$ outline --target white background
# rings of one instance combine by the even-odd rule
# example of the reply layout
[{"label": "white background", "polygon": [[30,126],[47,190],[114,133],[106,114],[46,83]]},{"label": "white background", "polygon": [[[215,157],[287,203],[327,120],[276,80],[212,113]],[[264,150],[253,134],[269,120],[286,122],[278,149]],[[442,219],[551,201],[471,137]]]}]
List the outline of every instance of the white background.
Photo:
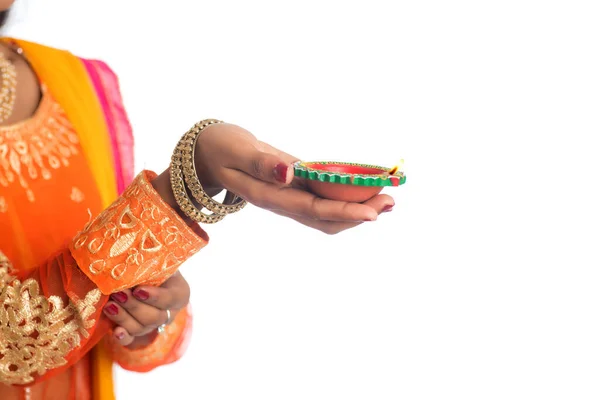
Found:
[{"label": "white background", "polygon": [[592,1],[298,1],[54,1],[18,0],[20,7],[8,33],[106,60],[118,73],[136,135],[138,168],[164,169],[177,138],[199,119],[220,118],[246,127],[262,139],[304,159],[331,159],[392,165],[400,158],[406,159],[407,185],[387,191],[396,198],[396,209],[379,220],[335,237],[326,236],[252,207],[209,229],[211,244],[182,269],[192,287],[196,330],[189,350],[181,362],[144,375],[117,372],[120,399],[405,399],[600,399],[599,246],[598,147],[600,97],[599,14]]}]

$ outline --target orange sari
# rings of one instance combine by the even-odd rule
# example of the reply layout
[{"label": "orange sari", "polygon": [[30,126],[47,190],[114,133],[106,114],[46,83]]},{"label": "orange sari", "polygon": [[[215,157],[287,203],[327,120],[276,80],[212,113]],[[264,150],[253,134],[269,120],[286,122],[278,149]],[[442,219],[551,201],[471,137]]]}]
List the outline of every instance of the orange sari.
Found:
[{"label": "orange sari", "polygon": [[114,399],[112,368],[114,361],[129,370],[144,372],[179,359],[185,350],[191,329],[191,315],[189,309],[179,313],[165,334],[159,336],[146,348],[131,351],[111,341],[112,323],[102,315],[102,308],[111,293],[141,284],[160,284],[176,271],[180,264],[207,244],[208,238],[200,228],[187,226],[153,189],[150,183],[155,174],[146,170],[133,181],[133,140],[118,88],[116,76],[104,63],[79,58],[67,52],[19,40],[10,39],[19,45],[41,81],[44,92],[41,104],[33,118],[15,126],[0,129],[0,305],[0,376],[0,398],[46,399],[61,393],[68,393],[68,398]]}]

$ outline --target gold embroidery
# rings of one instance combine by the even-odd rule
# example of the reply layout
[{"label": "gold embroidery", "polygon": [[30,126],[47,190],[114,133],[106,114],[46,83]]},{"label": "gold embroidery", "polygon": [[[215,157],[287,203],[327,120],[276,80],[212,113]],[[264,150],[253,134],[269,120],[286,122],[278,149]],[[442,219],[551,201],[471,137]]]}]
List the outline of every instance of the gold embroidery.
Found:
[{"label": "gold embroidery", "polygon": [[[138,220],[131,211],[130,206],[126,206],[123,212],[121,213],[120,218],[119,225],[124,228],[129,229],[130,229],[136,226],[138,222]],[[142,215],[143,217],[143,213],[142,211]]]},{"label": "gold embroidery", "polygon": [[5,213],[7,210],[8,209],[6,199],[2,196],[0,196],[0,211],[1,213]]},{"label": "gold embroidery", "polygon": [[64,166],[69,166],[69,159],[73,156],[79,154],[78,146],[79,142],[78,137],[59,104],[46,91],[44,87],[44,93],[39,107],[34,117],[21,123],[5,127],[0,127],[0,186],[7,187],[12,184],[19,184],[25,191],[29,202],[35,202],[34,192],[30,187],[29,182],[38,179],[49,180],[52,176],[52,171]]},{"label": "gold embroidery", "polygon": [[106,266],[106,261],[105,261],[101,259],[92,262],[89,267],[90,272],[94,275],[98,275],[99,274],[103,271]]},{"label": "gold embroidery", "polygon": [[74,298],[65,306],[60,296],[51,296],[47,298],[42,294],[37,281],[33,279],[28,279],[22,282],[10,274],[12,267],[8,259],[0,251],[0,382],[9,385],[31,383],[34,379],[34,374],[43,375],[49,370],[66,364],[65,356],[81,344],[81,339],[90,337],[89,331],[97,322],[90,317],[95,313],[97,304],[101,297],[101,292],[97,289],[90,291],[83,300]]},{"label": "gold embroidery", "polygon": [[73,202],[77,203],[81,203],[85,198],[85,197],[82,191],[76,187],[73,187],[71,192],[71,196],[70,197]]},{"label": "gold embroidery", "polygon": [[100,289],[104,294],[110,294],[123,289],[141,284],[153,285],[161,283],[174,273],[182,262],[205,246],[206,242],[184,223],[172,208],[165,204],[149,182],[156,174],[144,171],[137,177],[120,198],[92,221],[75,237],[70,246],[73,256],[84,272]]},{"label": "gold embroidery", "polygon": [[162,245],[155,236],[149,229],[143,235],[141,241],[141,250],[148,252],[155,252],[159,251],[162,247]]},{"label": "gold embroidery", "polygon": [[120,263],[115,266],[111,271],[111,275],[114,280],[120,280],[123,276],[125,273],[127,269],[127,265],[124,263]]},{"label": "gold embroidery", "polygon": [[118,238],[113,245],[110,250],[109,257],[116,257],[126,252],[130,247],[134,243],[138,233],[136,232],[130,232]]},{"label": "gold embroidery", "polygon": [[74,248],[77,249],[78,249],[84,245],[85,245],[86,242],[88,237],[86,236],[88,235],[84,235],[84,236],[79,237],[74,244]]},{"label": "gold embroidery", "polygon": [[129,254],[126,260],[126,264],[133,264],[138,266],[145,261],[142,253],[140,253],[137,249],[133,248],[129,249]]},{"label": "gold embroidery", "polygon": [[88,251],[93,254],[95,254],[102,249],[104,243],[104,239],[96,238],[95,238],[89,242],[88,247]]}]

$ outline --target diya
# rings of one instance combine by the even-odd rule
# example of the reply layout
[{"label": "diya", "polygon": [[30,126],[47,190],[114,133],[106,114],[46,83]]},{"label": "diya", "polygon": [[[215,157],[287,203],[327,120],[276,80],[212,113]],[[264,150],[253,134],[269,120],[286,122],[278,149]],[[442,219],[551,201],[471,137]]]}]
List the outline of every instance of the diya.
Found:
[{"label": "diya", "polygon": [[406,177],[403,172],[399,171],[399,167],[389,168],[364,164],[337,162],[305,162],[299,161],[294,164],[294,176],[305,180],[308,187],[313,193],[320,197],[333,200],[361,203],[377,195],[387,186],[398,186],[405,183]]}]

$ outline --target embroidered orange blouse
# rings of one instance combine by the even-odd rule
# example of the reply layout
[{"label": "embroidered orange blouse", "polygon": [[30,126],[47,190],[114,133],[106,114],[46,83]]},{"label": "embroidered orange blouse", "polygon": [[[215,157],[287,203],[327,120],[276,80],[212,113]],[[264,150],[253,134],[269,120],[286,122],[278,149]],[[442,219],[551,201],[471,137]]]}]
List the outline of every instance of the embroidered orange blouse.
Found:
[{"label": "embroidered orange blouse", "polygon": [[150,183],[156,174],[145,170],[111,206],[104,210],[92,173],[80,146],[79,137],[58,102],[43,87],[43,98],[33,118],[13,126],[0,128],[0,399],[91,398],[93,372],[89,351],[103,339],[115,361],[126,369],[143,372],[178,359],[185,348],[192,320],[188,311],[180,312],[165,334],[160,335],[149,347],[131,351],[109,340],[112,323],[101,312],[111,293],[140,284],[160,284],[177,270],[180,264],[207,244],[209,238],[198,226],[190,227],[163,201]]}]

